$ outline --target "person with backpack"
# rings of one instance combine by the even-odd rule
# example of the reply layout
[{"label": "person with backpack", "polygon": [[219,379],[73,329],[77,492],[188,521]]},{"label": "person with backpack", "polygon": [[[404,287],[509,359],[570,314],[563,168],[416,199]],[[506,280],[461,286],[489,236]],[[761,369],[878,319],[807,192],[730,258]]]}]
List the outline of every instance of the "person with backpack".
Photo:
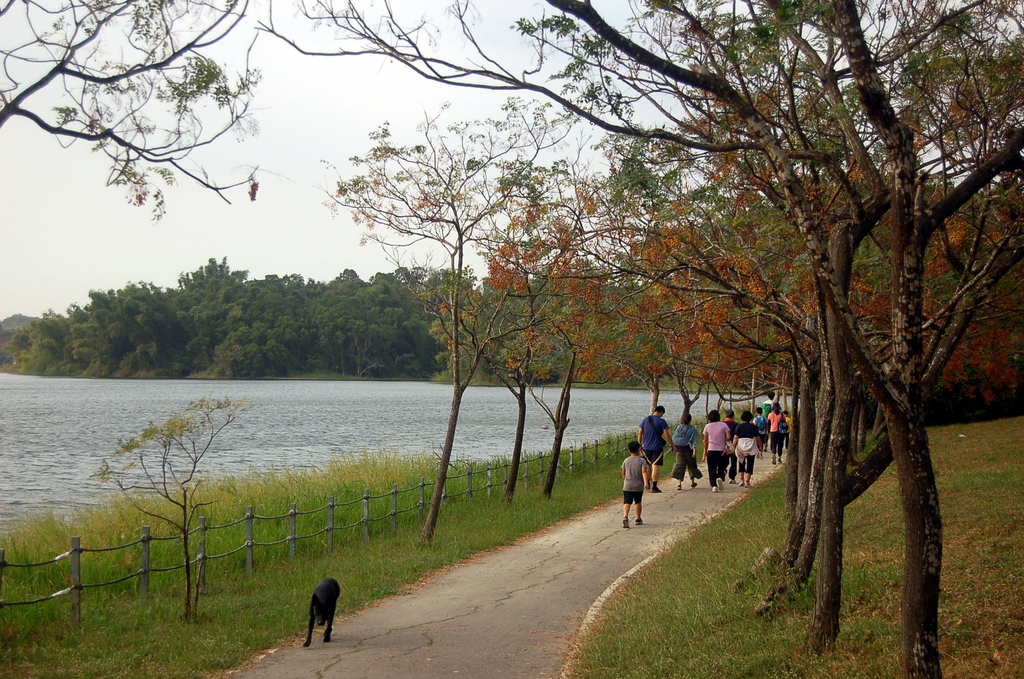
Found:
[{"label": "person with backpack", "polygon": [[750,487],[754,464],[755,456],[761,456],[762,449],[761,444],[761,438],[757,426],[752,421],[754,416],[748,411],[744,411],[741,415],[741,422],[737,426],[735,432],[735,453],[738,460],[740,487]]},{"label": "person with backpack", "polygon": [[637,439],[643,450],[643,455],[652,467],[651,474],[651,493],[662,493],[658,486],[658,482],[661,467],[664,463],[664,450],[666,446],[672,446],[671,437],[669,433],[670,427],[663,417],[666,409],[661,405],[657,405],[649,416],[642,421],[638,429]]},{"label": "person with backpack", "polygon": [[758,408],[756,417],[752,422],[757,426],[760,440],[760,450],[765,450],[768,446],[769,423],[765,413],[764,415],[761,410]]},{"label": "person with backpack", "polygon": [[789,440],[792,427],[792,423],[790,419],[788,411],[783,410],[783,419],[780,423],[780,431],[783,434],[782,449],[788,453]]}]

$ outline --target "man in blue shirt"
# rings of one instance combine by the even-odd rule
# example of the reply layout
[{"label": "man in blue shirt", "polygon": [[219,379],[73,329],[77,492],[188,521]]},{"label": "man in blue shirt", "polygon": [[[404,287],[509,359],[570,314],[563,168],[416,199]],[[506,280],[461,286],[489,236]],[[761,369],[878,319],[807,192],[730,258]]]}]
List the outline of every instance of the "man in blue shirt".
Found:
[{"label": "man in blue shirt", "polygon": [[666,446],[671,446],[671,441],[668,424],[663,417],[665,410],[663,406],[657,405],[649,416],[642,421],[638,429],[637,440],[641,445],[644,456],[651,465],[651,493],[658,493],[662,492],[657,485],[660,474],[660,469],[664,462],[664,453]]}]

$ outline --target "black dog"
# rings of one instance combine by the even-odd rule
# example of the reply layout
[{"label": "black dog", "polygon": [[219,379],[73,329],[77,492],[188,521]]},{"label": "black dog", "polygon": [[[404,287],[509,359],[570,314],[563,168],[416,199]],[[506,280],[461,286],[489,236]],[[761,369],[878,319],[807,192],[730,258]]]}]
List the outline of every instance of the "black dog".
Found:
[{"label": "black dog", "polygon": [[324,578],[318,583],[313,592],[309,610],[309,619],[307,637],[303,647],[310,647],[314,621],[320,626],[327,625],[323,640],[325,642],[330,642],[331,635],[336,606],[340,593],[340,585],[334,578]]}]

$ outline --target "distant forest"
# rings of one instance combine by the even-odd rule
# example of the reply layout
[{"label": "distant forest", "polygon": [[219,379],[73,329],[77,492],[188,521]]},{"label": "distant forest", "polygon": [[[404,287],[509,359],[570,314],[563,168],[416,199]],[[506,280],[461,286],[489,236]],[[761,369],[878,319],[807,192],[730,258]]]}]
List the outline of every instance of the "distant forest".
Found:
[{"label": "distant forest", "polygon": [[178,287],[165,289],[146,283],[130,284],[118,291],[91,291],[89,304],[69,308],[66,316],[50,312],[15,331],[4,350],[17,372],[44,375],[120,377],[201,377],[246,378],[281,377],[320,373],[369,378],[429,378],[444,367],[437,360],[443,347],[429,334],[432,321],[412,290],[408,271],[401,269],[363,281],[350,269],[329,283],[308,281],[296,275],[249,280],[247,271],[231,271],[226,260],[211,260],[199,270],[179,276]]}]

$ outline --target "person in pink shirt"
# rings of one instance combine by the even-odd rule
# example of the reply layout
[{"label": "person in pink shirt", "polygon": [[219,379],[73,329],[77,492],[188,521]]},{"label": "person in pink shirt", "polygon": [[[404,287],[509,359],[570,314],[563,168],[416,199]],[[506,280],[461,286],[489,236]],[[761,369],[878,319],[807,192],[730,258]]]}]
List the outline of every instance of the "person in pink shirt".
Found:
[{"label": "person in pink shirt", "polygon": [[704,429],[703,435],[704,445],[704,459],[707,463],[712,492],[720,492],[719,482],[720,478],[724,478],[726,460],[725,453],[728,441],[732,435],[730,428],[726,423],[720,421],[720,413],[716,410],[711,410],[707,416],[708,422]]},{"label": "person in pink shirt", "polygon": [[785,416],[777,403],[773,405],[771,412],[768,416],[770,436],[770,446],[772,454],[772,464],[781,463],[782,457],[782,446],[785,434],[780,428],[780,423],[785,421]]}]

